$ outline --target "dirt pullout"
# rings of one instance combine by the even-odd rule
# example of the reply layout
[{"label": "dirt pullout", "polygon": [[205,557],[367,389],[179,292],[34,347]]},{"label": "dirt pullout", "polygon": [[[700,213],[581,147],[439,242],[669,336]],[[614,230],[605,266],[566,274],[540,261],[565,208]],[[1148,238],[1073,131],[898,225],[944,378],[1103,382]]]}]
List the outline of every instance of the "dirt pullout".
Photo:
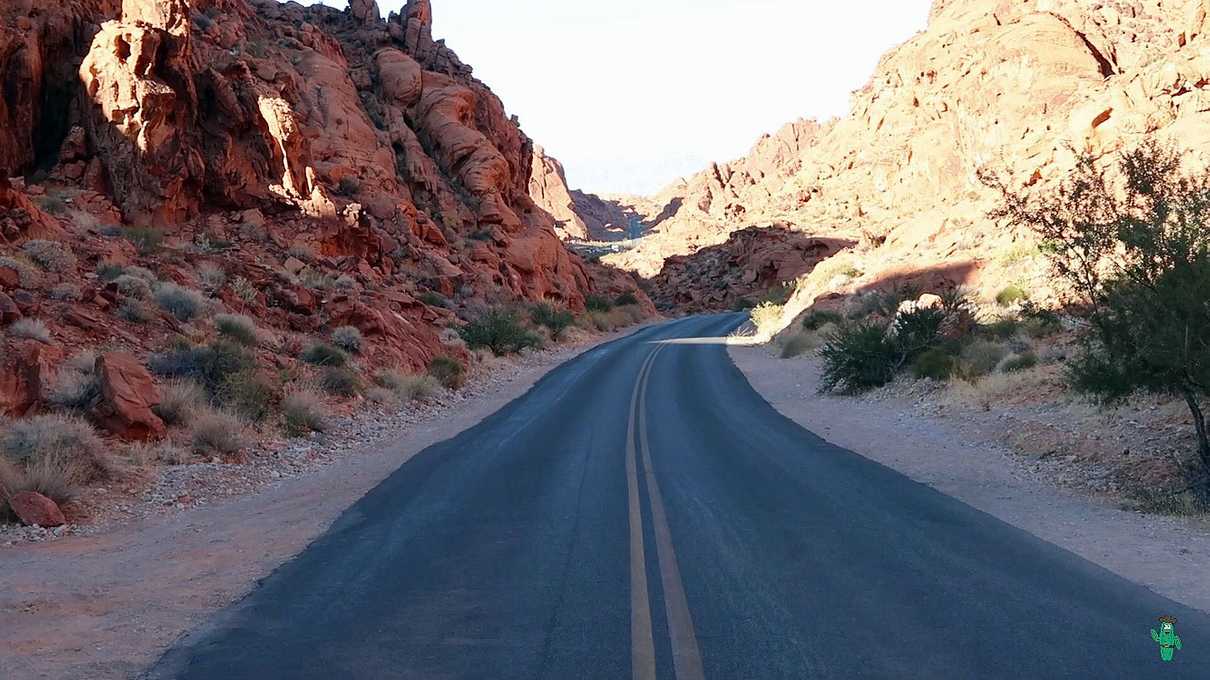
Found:
[{"label": "dirt pullout", "polygon": [[108,533],[0,548],[0,669],[5,680],[84,678],[99,680],[136,677],[181,635],[213,613],[242,596],[280,564],[300,552],[347,508],[411,457],[432,444],[451,438],[521,395],[550,370],[596,343],[604,342],[634,331],[635,327],[588,343],[501,361],[490,379],[456,409],[413,426],[411,430],[378,434],[357,451],[348,452],[345,458],[301,477],[285,480],[256,494],[162,517],[150,517]]},{"label": "dirt pullout", "polygon": [[818,394],[819,366],[815,360],[785,361],[775,357],[763,346],[732,346],[729,354],[757,392],[785,416],[836,445],[847,448],[1074,553],[1166,597],[1204,611],[1210,611],[1210,583],[1203,576],[1210,572],[1210,522],[1204,518],[1161,517],[1118,509],[1106,501],[1058,488],[1029,469],[1013,451],[991,441],[968,422],[920,414],[913,403],[903,399],[867,400]]}]

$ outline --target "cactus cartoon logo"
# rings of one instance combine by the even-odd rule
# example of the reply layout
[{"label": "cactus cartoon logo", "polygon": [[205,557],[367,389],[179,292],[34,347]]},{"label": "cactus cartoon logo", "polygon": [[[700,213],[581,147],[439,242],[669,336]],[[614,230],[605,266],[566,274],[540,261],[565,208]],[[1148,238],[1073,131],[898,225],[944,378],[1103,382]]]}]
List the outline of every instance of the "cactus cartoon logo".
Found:
[{"label": "cactus cartoon logo", "polygon": [[1175,650],[1183,649],[1181,639],[1176,633],[1175,629],[1176,619],[1170,616],[1162,616],[1158,619],[1161,625],[1158,633],[1154,628],[1150,631],[1152,639],[1160,645],[1160,656],[1163,662],[1172,662]]}]

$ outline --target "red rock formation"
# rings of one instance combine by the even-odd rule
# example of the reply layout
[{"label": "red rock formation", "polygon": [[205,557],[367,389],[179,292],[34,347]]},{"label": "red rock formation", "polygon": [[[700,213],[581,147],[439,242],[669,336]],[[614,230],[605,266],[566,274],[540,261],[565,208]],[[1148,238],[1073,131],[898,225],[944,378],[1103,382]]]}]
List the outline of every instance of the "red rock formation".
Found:
[{"label": "red rock formation", "polygon": [[0,415],[11,416],[21,416],[27,414],[41,403],[58,364],[63,360],[62,350],[34,340],[22,340],[6,346],[0,369]]},{"label": "red rock formation", "polygon": [[642,218],[632,205],[628,205],[623,201],[598,196],[569,188],[562,164],[539,147],[535,147],[533,157],[533,167],[529,190],[530,197],[543,209],[556,219],[556,231],[563,240],[615,241],[635,237],[634,225],[642,225]]},{"label": "red rock formation", "polygon": [[26,491],[13,494],[8,500],[8,505],[19,520],[28,525],[50,528],[58,527],[64,525],[66,521],[58,505],[53,500],[36,492]]},{"label": "red rock formation", "polygon": [[160,402],[160,394],[148,372],[133,355],[120,352],[110,352],[102,355],[96,359],[95,370],[100,389],[100,397],[92,410],[93,419],[104,429],[126,440],[148,440],[162,437],[165,431],[164,422],[152,411]]}]

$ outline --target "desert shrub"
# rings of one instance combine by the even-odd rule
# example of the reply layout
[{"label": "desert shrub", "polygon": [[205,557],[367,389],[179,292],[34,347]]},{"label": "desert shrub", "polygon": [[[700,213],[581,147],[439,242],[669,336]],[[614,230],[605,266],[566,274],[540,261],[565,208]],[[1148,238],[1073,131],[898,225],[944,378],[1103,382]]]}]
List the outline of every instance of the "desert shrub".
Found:
[{"label": "desert shrub", "polygon": [[912,363],[912,373],[918,379],[930,379],[938,381],[944,381],[949,379],[957,369],[957,359],[942,348],[931,348],[919,354]]},{"label": "desert shrub", "polygon": [[884,385],[891,381],[902,362],[902,358],[894,344],[879,325],[868,323],[860,323],[840,328],[828,338],[820,352],[824,365],[821,380],[821,391],[838,391],[851,393],[863,391]]},{"label": "desert shrub", "polygon": [[226,272],[220,267],[211,263],[202,263],[198,268],[198,276],[204,288],[208,291],[212,293],[219,291],[226,284],[227,278]]},{"label": "desert shrub", "polygon": [[732,306],[732,312],[743,312],[751,310],[756,305],[753,301],[747,298],[738,298]]},{"label": "desert shrub", "polygon": [[122,266],[111,262],[100,262],[97,267],[96,272],[98,276],[102,281],[109,282],[122,275],[125,271]]},{"label": "desert shrub", "polygon": [[181,425],[188,424],[193,417],[205,407],[208,398],[204,389],[199,385],[191,380],[172,380],[161,389],[161,401],[153,410],[167,425]]},{"label": "desert shrub", "polygon": [[837,312],[824,310],[809,312],[802,320],[802,328],[809,331],[817,331],[822,327],[828,324],[840,325],[843,321],[843,316]]},{"label": "desert shrub", "polygon": [[354,277],[347,275],[338,276],[333,283],[333,287],[335,290],[347,292],[356,290],[357,286],[357,281]]},{"label": "desert shrub", "polygon": [[360,182],[357,177],[349,176],[344,176],[339,182],[337,188],[338,195],[346,197],[350,197],[355,196],[360,189]]},{"label": "desert shrub", "polygon": [[342,326],[333,330],[332,335],[332,341],[335,346],[347,352],[356,354],[361,352],[363,343],[363,337],[361,332],[358,328],[351,326]]},{"label": "desert shrub", "polygon": [[124,320],[134,323],[147,323],[155,318],[154,312],[143,303],[135,300],[127,300],[122,303],[117,312],[118,316]]},{"label": "desert shrub", "polygon": [[140,266],[130,266],[125,269],[124,273],[136,277],[141,278],[150,283],[154,283],[158,280],[158,276],[151,270]]},{"label": "desert shrub", "polygon": [[266,375],[254,369],[245,369],[227,376],[217,391],[216,399],[225,408],[238,415],[246,421],[254,423],[260,422],[267,418],[278,398],[276,386]]},{"label": "desert shrub", "polygon": [[303,262],[310,262],[316,260],[316,253],[312,247],[304,243],[297,243],[290,246],[287,252],[289,256],[293,257]]},{"label": "desert shrub", "polygon": [[77,265],[77,258],[67,245],[56,241],[40,240],[31,240],[22,245],[22,252],[32,261],[44,270],[59,273],[74,271]]},{"label": "desert shrub", "polygon": [[76,417],[52,414],[11,421],[0,427],[0,455],[20,471],[24,483],[22,490],[36,491],[57,501],[69,500],[80,485],[115,477],[119,470],[118,463],[106,446],[87,422]]},{"label": "desert shrub", "polygon": [[962,377],[968,380],[974,380],[992,373],[1008,354],[1007,349],[1001,344],[985,340],[975,340],[962,349],[959,362],[959,371]]},{"label": "desert shrub", "polygon": [[154,299],[159,306],[180,321],[187,322],[199,316],[207,307],[207,300],[201,292],[180,286],[170,282],[165,282],[158,285],[154,291]]},{"label": "desert shrub", "polygon": [[287,394],[282,403],[282,409],[284,421],[284,429],[289,436],[302,436],[312,432],[322,432],[329,428],[329,424],[323,399],[313,391],[305,389],[295,389]]},{"label": "desert shrub", "polygon": [[100,385],[95,370],[95,352],[84,352],[68,361],[57,377],[47,396],[48,402],[56,407],[71,410],[84,410],[91,406],[100,394]]},{"label": "desert shrub", "polygon": [[9,325],[8,332],[12,337],[30,339],[49,344],[52,340],[51,333],[45,323],[38,319],[25,318],[16,321]]},{"label": "desert shrub", "polygon": [[419,296],[420,301],[429,306],[440,308],[448,308],[450,304],[449,300],[437,293],[432,291],[427,291]]},{"label": "desert shrub", "polygon": [[980,330],[985,335],[1002,340],[1008,340],[1018,335],[1022,329],[1022,323],[1018,318],[1006,317],[994,321],[988,324],[981,325]]},{"label": "desert shrub", "polygon": [[1021,309],[1022,326],[1025,333],[1030,337],[1039,339],[1052,336],[1063,330],[1061,318],[1055,311],[1037,306],[1029,302],[1024,302]]},{"label": "desert shrub", "polygon": [[15,270],[19,274],[20,285],[25,288],[34,288],[40,286],[42,281],[42,274],[32,265],[23,259],[19,259],[5,256],[0,256],[0,267],[4,267]]},{"label": "desert shrub", "polygon": [[199,455],[229,457],[238,453],[247,446],[247,433],[244,424],[237,415],[226,411],[209,409],[201,412],[192,421],[190,431],[190,441],[193,451]]},{"label": "desert shrub", "polygon": [[998,305],[1002,307],[1009,307],[1015,303],[1022,302],[1028,299],[1028,294],[1021,287],[1014,284],[1008,286],[1003,289],[995,296],[995,300]]},{"label": "desert shrub", "polygon": [[77,301],[81,299],[81,292],[78,286],[68,283],[60,283],[51,288],[48,294],[51,299],[62,301]]},{"label": "desert shrub", "polygon": [[388,406],[398,404],[399,398],[394,391],[381,387],[375,387],[367,390],[365,396],[366,400],[376,404]]},{"label": "desert shrub", "polygon": [[451,357],[439,356],[431,361],[428,368],[428,374],[434,378],[446,389],[455,390],[460,389],[465,383],[465,368],[461,363]]},{"label": "desert shrub", "polygon": [[627,291],[629,292],[624,292],[617,296],[614,301],[614,305],[619,307],[640,304],[637,297],[634,293]]},{"label": "desert shrub", "polygon": [[896,316],[892,328],[896,348],[905,361],[909,361],[919,354],[937,343],[941,326],[946,317],[944,311],[940,309],[923,307],[901,313]]},{"label": "desert shrub", "polygon": [[127,447],[127,455],[136,466],[145,468],[157,463],[175,466],[188,464],[194,459],[191,451],[168,441],[160,442],[135,442]]},{"label": "desert shrub", "polygon": [[347,354],[339,348],[320,342],[316,342],[307,346],[300,355],[300,359],[306,363],[317,366],[338,367],[346,366],[349,360]]},{"label": "desert shrub", "polygon": [[489,349],[497,356],[517,353],[524,349],[539,346],[540,339],[522,325],[516,313],[501,309],[495,309],[487,312],[460,329],[459,333],[468,346],[474,349]]},{"label": "desert shrub", "polygon": [[751,310],[750,315],[750,319],[760,333],[768,335],[776,332],[781,321],[783,312],[783,307],[771,302],[763,302]]},{"label": "desert shrub", "polygon": [[242,301],[249,304],[255,301],[258,295],[258,289],[246,278],[237,276],[231,283],[231,290]]},{"label": "desert shrub", "polygon": [[798,332],[789,336],[782,342],[780,353],[781,358],[786,359],[797,357],[811,351],[819,348],[820,343],[816,335],[811,332]]},{"label": "desert shrub", "polygon": [[222,314],[215,317],[215,326],[219,333],[229,339],[245,346],[255,346],[258,342],[257,326],[253,319],[244,315]]},{"label": "desert shrub", "polygon": [[768,290],[761,298],[761,303],[769,303],[779,306],[784,306],[789,300],[796,289],[796,284],[792,283],[782,283]]},{"label": "desert shrub", "polygon": [[588,295],[585,301],[586,310],[590,312],[610,312],[614,305],[605,297],[597,295]]},{"label": "desert shrub", "polygon": [[63,195],[58,192],[53,192],[37,198],[36,201],[39,207],[46,212],[55,215],[63,215],[67,212],[69,205]]},{"label": "desert shrub", "polygon": [[550,332],[552,339],[558,341],[563,334],[575,321],[574,315],[568,310],[556,307],[548,303],[539,303],[532,306],[530,310],[531,319],[534,324],[547,328]]},{"label": "desert shrub", "polygon": [[160,229],[149,227],[132,227],[124,230],[123,234],[126,239],[131,242],[142,255],[150,255],[159,249],[164,239],[164,232]]},{"label": "desert shrub", "polygon": [[405,401],[422,400],[430,399],[440,391],[442,385],[436,378],[430,375],[409,374],[398,370],[386,370],[380,372],[375,376],[375,380],[378,384],[394,393],[398,398]]},{"label": "desert shrub", "polygon": [[298,274],[298,280],[301,285],[308,288],[325,291],[335,288],[337,279],[334,277],[317,268],[307,267]]},{"label": "desert shrub", "polygon": [[1031,352],[1027,352],[1021,354],[1012,356],[1005,360],[1000,366],[1000,370],[1005,373],[1014,373],[1030,369],[1036,367],[1039,363],[1039,359],[1037,355]]},{"label": "desert shrub", "polygon": [[322,388],[329,394],[348,398],[359,394],[362,387],[360,378],[356,372],[348,367],[327,367],[320,376],[319,381]]},{"label": "desert shrub", "polygon": [[128,298],[138,300],[143,300],[148,299],[151,295],[151,286],[146,279],[126,273],[124,273],[115,278],[113,282],[119,293]]},{"label": "desert shrub", "polygon": [[1084,158],[1061,189],[1048,195],[1023,196],[998,179],[984,174],[983,181],[1002,192],[1003,203],[992,216],[1030,227],[1040,236],[1054,271],[1082,296],[1084,305],[1075,311],[1088,321],[1079,356],[1069,363],[1068,379],[1075,388],[1112,403],[1139,391],[1183,397],[1192,417],[1203,478],[1196,484],[1203,496],[1210,497],[1210,435],[1206,427],[1205,402],[1210,393],[1210,329],[1210,307],[1205,304],[1210,279],[1210,171],[1186,172],[1182,167],[1184,154],[1150,141],[1120,156],[1115,177],[1111,177],[1090,158]]},{"label": "desert shrub", "polygon": [[231,375],[250,369],[253,363],[242,346],[227,340],[218,340],[207,346],[177,346],[164,353],[153,354],[147,362],[151,371],[162,376],[175,378],[192,379],[202,385],[210,396],[215,397],[223,385]]}]

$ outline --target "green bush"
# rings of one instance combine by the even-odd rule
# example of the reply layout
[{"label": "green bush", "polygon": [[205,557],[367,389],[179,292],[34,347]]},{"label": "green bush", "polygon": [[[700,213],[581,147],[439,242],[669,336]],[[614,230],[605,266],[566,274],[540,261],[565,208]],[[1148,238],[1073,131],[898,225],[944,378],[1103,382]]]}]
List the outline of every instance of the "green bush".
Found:
[{"label": "green bush", "polygon": [[207,300],[201,292],[180,286],[170,282],[163,282],[154,289],[154,297],[157,304],[180,321],[187,322],[195,318],[203,312],[208,306]]},{"label": "green bush", "polygon": [[839,325],[844,321],[842,314],[832,311],[820,310],[808,313],[802,320],[802,326],[805,330],[812,331],[816,331],[828,324]]},{"label": "green bush", "polygon": [[489,349],[497,356],[517,353],[524,349],[539,346],[540,339],[522,326],[516,314],[510,311],[496,309],[488,312],[461,328],[459,334],[471,349]]},{"label": "green bush", "polygon": [[254,369],[246,369],[228,376],[219,389],[216,398],[224,407],[249,422],[256,423],[263,421],[268,417],[278,396],[276,387],[268,377]]},{"label": "green bush", "polygon": [[333,367],[343,367],[347,365],[349,359],[346,353],[340,349],[321,342],[317,342],[306,347],[300,355],[301,360],[311,365]]},{"label": "green bush", "polygon": [[227,340],[217,340],[209,345],[196,347],[185,344],[162,353],[154,354],[150,357],[148,364],[151,371],[165,377],[195,380],[204,387],[210,396],[217,396],[223,385],[230,376],[252,368],[253,362],[242,346]]},{"label": "green bush", "polygon": [[164,239],[164,232],[159,229],[147,227],[133,227],[124,230],[124,237],[134,245],[142,255],[148,255],[154,253],[161,245]]},{"label": "green bush", "polygon": [[890,383],[903,359],[893,342],[887,338],[883,328],[875,324],[859,323],[854,325],[842,327],[829,337],[820,352],[824,365],[821,380],[821,391],[839,391],[849,393],[856,393]]},{"label": "green bush", "polygon": [[587,297],[585,302],[586,310],[590,312],[599,312],[606,313],[612,310],[613,304],[606,298],[596,295],[591,295]]},{"label": "green bush", "polygon": [[361,392],[362,386],[361,380],[357,373],[348,367],[327,367],[320,376],[320,386],[328,393],[332,395],[349,398],[357,395]]},{"label": "green bush", "polygon": [[614,301],[614,305],[620,307],[640,304],[639,300],[635,294],[631,292],[624,292],[616,297]]},{"label": "green bush", "polygon": [[1039,363],[1039,359],[1037,355],[1031,352],[1027,352],[1019,355],[1015,355],[1010,357],[1003,362],[1000,367],[1001,371],[1005,373],[1014,373],[1030,369],[1036,367]]},{"label": "green bush", "polygon": [[258,342],[257,326],[253,319],[244,315],[221,314],[215,317],[215,326],[220,334],[240,344],[247,346],[256,346]]},{"label": "green bush", "polygon": [[455,390],[460,389],[465,383],[465,368],[460,362],[450,357],[441,356],[433,359],[430,363],[428,369],[428,374],[437,380],[446,389]]},{"label": "green bush", "polygon": [[896,317],[893,325],[895,346],[905,360],[910,360],[938,342],[940,328],[946,317],[944,310],[932,308],[918,308],[900,314]]},{"label": "green bush", "polygon": [[1022,302],[1028,299],[1028,293],[1017,285],[1009,285],[1000,291],[995,297],[996,303],[1002,307],[1008,307],[1018,302]]},{"label": "green bush", "polygon": [[912,364],[913,375],[918,379],[931,379],[937,381],[944,381],[949,379],[957,369],[957,362],[956,358],[941,348],[931,348],[918,355]]},{"label": "green bush", "polygon": [[970,380],[974,380],[992,373],[1008,354],[1007,349],[998,343],[984,340],[975,340],[963,348],[960,358],[960,366],[959,370],[963,378]]},{"label": "green bush", "polygon": [[987,336],[996,338],[1002,340],[1008,340],[1018,335],[1022,329],[1022,325],[1021,321],[1015,318],[1002,318],[991,323],[981,326],[980,331]]},{"label": "green bush", "polygon": [[443,296],[433,291],[429,291],[420,295],[419,300],[428,306],[440,308],[448,308],[450,304],[449,300]]},{"label": "green bush", "polygon": [[332,335],[332,341],[334,345],[347,352],[356,354],[361,352],[363,343],[363,337],[361,332],[358,328],[351,326],[342,326],[333,330]]},{"label": "green bush", "polygon": [[566,329],[574,323],[575,319],[574,315],[568,310],[556,307],[548,303],[537,303],[530,308],[531,319],[534,324],[547,328],[550,332],[552,339],[558,341]]}]

